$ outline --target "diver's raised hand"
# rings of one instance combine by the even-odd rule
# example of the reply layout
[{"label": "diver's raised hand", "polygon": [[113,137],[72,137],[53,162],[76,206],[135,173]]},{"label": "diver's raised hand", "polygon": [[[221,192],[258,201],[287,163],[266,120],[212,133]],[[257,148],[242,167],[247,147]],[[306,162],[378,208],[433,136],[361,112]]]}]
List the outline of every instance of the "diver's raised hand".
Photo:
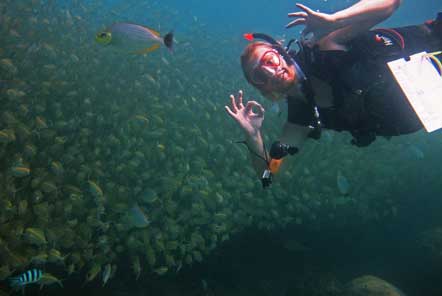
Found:
[{"label": "diver's raised hand", "polygon": [[334,19],[333,15],[314,11],[308,7],[304,5],[298,3],[295,5],[303,11],[289,13],[288,16],[296,19],[286,25],[286,28],[291,28],[295,26],[302,25],[306,26],[302,32],[302,36],[305,37],[312,32],[313,36],[307,41],[312,42],[316,42],[324,36],[332,32],[338,28]]},{"label": "diver's raised hand", "polygon": [[[245,107],[243,101],[243,94],[242,90],[240,90],[236,99],[234,95],[230,95],[231,107],[225,106],[227,113],[238,122],[242,129],[251,137],[258,135],[262,125],[264,118],[264,114],[265,110],[258,102],[254,101],[248,101]],[[254,107],[256,107],[256,113],[253,111]]]}]

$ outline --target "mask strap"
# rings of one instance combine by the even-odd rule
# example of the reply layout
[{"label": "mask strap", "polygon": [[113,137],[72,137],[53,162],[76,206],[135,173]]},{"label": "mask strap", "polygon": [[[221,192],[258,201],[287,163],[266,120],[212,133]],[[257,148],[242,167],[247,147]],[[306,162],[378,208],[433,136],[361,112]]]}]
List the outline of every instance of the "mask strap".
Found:
[{"label": "mask strap", "polygon": [[296,72],[297,76],[299,77],[299,81],[305,81],[307,79],[306,76],[300,67],[292,57],[292,59]]},{"label": "mask strap", "polygon": [[253,41],[255,39],[260,39],[265,41],[273,45],[279,45],[279,44],[274,38],[269,35],[262,33],[246,33],[243,35],[245,39],[249,41]]},{"label": "mask strap", "polygon": [[287,63],[291,65],[294,61],[293,60],[287,52],[281,45],[281,44],[272,37],[266,34],[262,33],[245,33],[243,36],[246,40],[251,41],[255,40],[253,39],[258,39],[263,40],[269,43],[283,56]]}]

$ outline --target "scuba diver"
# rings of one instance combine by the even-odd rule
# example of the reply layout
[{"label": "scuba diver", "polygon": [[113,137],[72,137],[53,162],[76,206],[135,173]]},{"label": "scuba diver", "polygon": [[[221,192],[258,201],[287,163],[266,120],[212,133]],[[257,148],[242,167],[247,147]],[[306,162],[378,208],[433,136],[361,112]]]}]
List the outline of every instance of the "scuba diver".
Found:
[{"label": "scuba diver", "polygon": [[241,57],[241,64],[246,80],[261,92],[263,96],[275,103],[285,99],[288,106],[288,117],[279,140],[275,142],[267,152],[261,133],[261,128],[264,117],[264,108],[256,101],[243,102],[243,93],[240,89],[238,96],[230,95],[230,106],[225,106],[226,111],[240,126],[246,136],[245,144],[251,152],[253,165],[260,176],[264,188],[272,183],[272,175],[277,172],[284,156],[298,152],[304,141],[309,138],[318,139],[323,128],[339,131],[349,131],[353,137],[351,144],[360,147],[367,146],[375,140],[377,136],[390,137],[415,132],[424,127],[389,69],[387,63],[399,59],[410,60],[410,56],[425,51],[433,68],[438,70],[437,76],[441,74],[442,67],[440,61],[442,46],[442,13],[435,19],[420,25],[383,29],[371,29],[376,25],[389,17],[401,4],[401,0],[361,0],[349,8],[330,14],[315,11],[301,4],[296,4],[301,11],[287,14],[295,19],[285,27],[289,28],[301,25],[306,25],[301,35],[301,41],[297,41],[298,50],[290,50],[291,40],[286,47],[268,35],[259,33],[243,34],[249,42]]}]

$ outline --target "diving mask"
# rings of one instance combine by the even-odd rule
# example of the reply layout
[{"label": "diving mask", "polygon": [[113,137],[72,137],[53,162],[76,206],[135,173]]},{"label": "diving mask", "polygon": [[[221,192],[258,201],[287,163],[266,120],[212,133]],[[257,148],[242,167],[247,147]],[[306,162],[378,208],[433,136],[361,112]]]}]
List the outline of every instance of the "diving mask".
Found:
[{"label": "diving mask", "polygon": [[260,59],[259,58],[252,68],[251,80],[255,85],[263,85],[267,83],[271,79],[278,75],[279,73],[284,74],[280,71],[284,71],[281,66],[281,60],[283,57],[279,54],[277,50],[273,49],[270,49],[263,53]]}]

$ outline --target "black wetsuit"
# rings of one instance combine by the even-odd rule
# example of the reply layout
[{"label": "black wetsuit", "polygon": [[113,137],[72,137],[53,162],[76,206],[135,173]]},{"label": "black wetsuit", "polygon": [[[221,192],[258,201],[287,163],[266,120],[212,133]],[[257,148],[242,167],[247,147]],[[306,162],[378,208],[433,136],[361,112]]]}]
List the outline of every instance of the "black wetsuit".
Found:
[{"label": "black wetsuit", "polygon": [[[422,128],[422,125],[387,66],[387,62],[395,60],[402,57],[407,58],[411,55],[423,51],[432,52],[442,50],[442,23],[427,24],[390,29],[375,29],[362,34],[347,44],[349,51],[320,51],[315,48],[302,52],[303,56],[294,56],[308,76],[314,76],[326,82],[331,86],[333,98],[333,106],[326,108],[318,108],[323,127],[339,131],[349,131],[353,136],[352,143],[358,146],[366,146],[375,140],[376,136],[383,136],[387,137],[414,132]],[[288,97],[288,122],[306,126],[313,125],[314,118],[311,104]]]}]

